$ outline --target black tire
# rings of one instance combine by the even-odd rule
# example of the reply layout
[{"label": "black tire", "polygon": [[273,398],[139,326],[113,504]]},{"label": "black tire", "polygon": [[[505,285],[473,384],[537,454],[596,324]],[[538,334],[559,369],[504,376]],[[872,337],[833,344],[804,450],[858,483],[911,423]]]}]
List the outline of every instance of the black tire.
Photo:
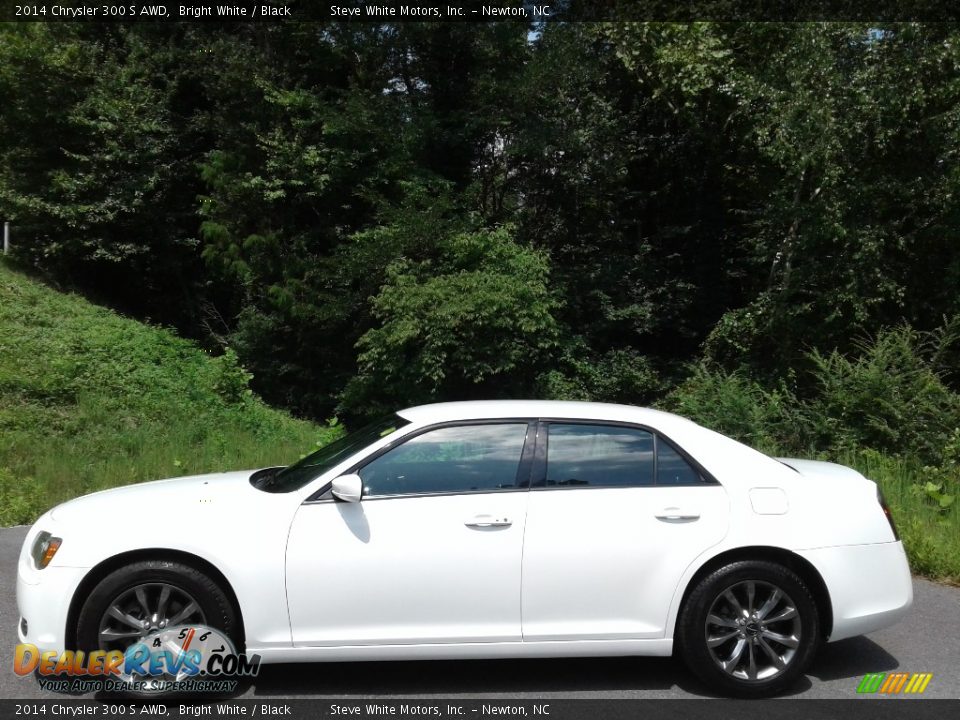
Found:
[{"label": "black tire", "polygon": [[[124,642],[128,645],[138,640],[120,641],[112,648],[105,647],[100,638],[101,619],[115,601],[141,586],[170,587],[174,597],[179,592],[192,599],[199,608],[199,613],[193,615],[193,622],[202,617],[203,624],[220,631],[234,642],[241,636],[238,615],[229,597],[220,585],[198,569],[180,562],[159,559],[138,561],[114,571],[105,577],[98,583],[85,601],[78,616],[77,633],[77,648],[88,652],[100,649],[121,649]],[[239,653],[243,648],[237,647]]]},{"label": "black tire", "polygon": [[[694,674],[714,691],[726,696],[749,698],[767,697],[779,694],[793,686],[814,656],[821,641],[821,631],[816,602],[802,579],[787,567],[769,561],[739,561],[721,567],[700,580],[690,593],[679,615],[675,639],[677,651]],[[781,599],[765,613],[766,620],[757,618],[765,608],[766,602],[778,599],[773,590],[779,590]],[[708,647],[708,636],[715,647]],[[742,612],[749,607],[756,612]]]}]

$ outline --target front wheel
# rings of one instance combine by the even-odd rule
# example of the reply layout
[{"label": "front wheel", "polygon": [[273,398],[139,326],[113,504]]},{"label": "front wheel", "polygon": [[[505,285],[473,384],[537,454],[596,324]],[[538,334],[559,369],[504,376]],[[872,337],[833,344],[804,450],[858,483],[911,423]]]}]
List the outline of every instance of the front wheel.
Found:
[{"label": "front wheel", "polygon": [[709,686],[723,694],[741,697],[765,697],[777,694],[791,687],[812,659],[820,642],[819,618],[814,598],[800,577],[784,566],[767,561],[740,561],[722,567],[701,580],[690,594],[680,614],[676,635],[677,648],[690,669]]},{"label": "front wheel", "polygon": [[[239,626],[237,615],[226,593],[216,582],[194,567],[178,562],[166,560],[142,560],[118,569],[101,580],[86,599],[79,614],[77,630],[77,645],[80,650],[125,651],[133,644],[146,641],[149,636],[159,645],[158,633],[175,633],[174,628],[200,626],[212,628],[228,639],[238,636]],[[146,682],[149,691],[152,681],[177,680],[176,676],[164,675]],[[121,675],[120,679],[132,687],[134,678]],[[172,640],[171,650],[179,650],[178,641]]]}]

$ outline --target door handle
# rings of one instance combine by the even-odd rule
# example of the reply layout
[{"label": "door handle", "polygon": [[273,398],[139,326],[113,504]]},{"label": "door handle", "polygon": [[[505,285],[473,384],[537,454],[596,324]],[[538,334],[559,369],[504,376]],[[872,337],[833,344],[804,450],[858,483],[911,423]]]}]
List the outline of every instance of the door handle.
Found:
[{"label": "door handle", "polygon": [[698,520],[701,514],[698,511],[690,509],[682,509],[678,507],[671,506],[663,509],[654,515],[657,519],[666,522],[690,522]]},{"label": "door handle", "polygon": [[512,525],[512,521],[508,518],[504,516],[495,516],[487,514],[481,514],[468,519],[464,524],[468,527],[484,528],[489,527],[506,527]]}]

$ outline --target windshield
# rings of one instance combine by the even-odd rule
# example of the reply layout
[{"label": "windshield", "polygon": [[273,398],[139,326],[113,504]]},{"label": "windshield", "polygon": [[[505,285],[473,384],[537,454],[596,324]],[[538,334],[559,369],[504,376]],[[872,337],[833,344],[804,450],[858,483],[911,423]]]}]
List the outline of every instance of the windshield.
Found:
[{"label": "windshield", "polygon": [[409,422],[396,414],[380,419],[354,432],[348,434],[332,442],[294,464],[284,468],[277,468],[257,472],[250,478],[254,487],[267,492],[278,493],[289,492],[300,488],[352,455],[409,423]]}]

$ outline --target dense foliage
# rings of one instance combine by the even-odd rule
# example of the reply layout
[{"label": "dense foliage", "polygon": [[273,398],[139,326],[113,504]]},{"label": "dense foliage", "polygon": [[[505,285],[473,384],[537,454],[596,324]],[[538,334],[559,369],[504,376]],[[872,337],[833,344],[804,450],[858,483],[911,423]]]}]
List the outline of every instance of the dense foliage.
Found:
[{"label": "dense foliage", "polygon": [[0,510],[0,526],[28,522],[57,503],[85,493],[127,483],[194,473],[287,464],[315,445],[334,439],[341,429],[296,420],[263,404],[248,388],[249,375],[240,367],[232,350],[215,358],[167,330],[144,325],[71,295],[60,294],[0,265]]},{"label": "dense foliage", "polygon": [[946,24],[548,24],[535,33],[518,24],[415,24],[269,26],[24,24],[0,28],[0,93],[11,101],[0,108],[0,214],[13,221],[17,256],[57,279],[135,315],[172,325],[211,348],[232,346],[265,398],[312,417],[370,415],[385,405],[458,397],[540,395],[650,402],[686,375],[686,364],[700,356],[773,389],[791,369],[802,391],[813,386],[818,362],[856,361],[862,340],[903,322],[924,333],[960,313],[960,247],[957,235],[960,29]]},{"label": "dense foliage", "polygon": [[[826,454],[889,471],[896,462],[934,513],[948,513],[958,482],[960,447],[960,241],[960,27],[951,24],[763,23],[483,24],[53,24],[0,25],[0,216],[13,222],[14,261],[131,316],[170,326],[222,358],[202,365],[203,383],[227,403],[243,403],[248,389],[303,417],[357,419],[405,404],[476,397],[552,397],[664,404],[770,451]],[[25,402],[3,416],[25,423],[35,408],[83,402],[84,358],[99,353],[97,383],[131,382],[168,351],[134,346],[123,361],[104,354],[115,331],[98,330],[85,340],[78,334],[54,373],[23,376]],[[124,417],[112,404],[97,417]]]}]

